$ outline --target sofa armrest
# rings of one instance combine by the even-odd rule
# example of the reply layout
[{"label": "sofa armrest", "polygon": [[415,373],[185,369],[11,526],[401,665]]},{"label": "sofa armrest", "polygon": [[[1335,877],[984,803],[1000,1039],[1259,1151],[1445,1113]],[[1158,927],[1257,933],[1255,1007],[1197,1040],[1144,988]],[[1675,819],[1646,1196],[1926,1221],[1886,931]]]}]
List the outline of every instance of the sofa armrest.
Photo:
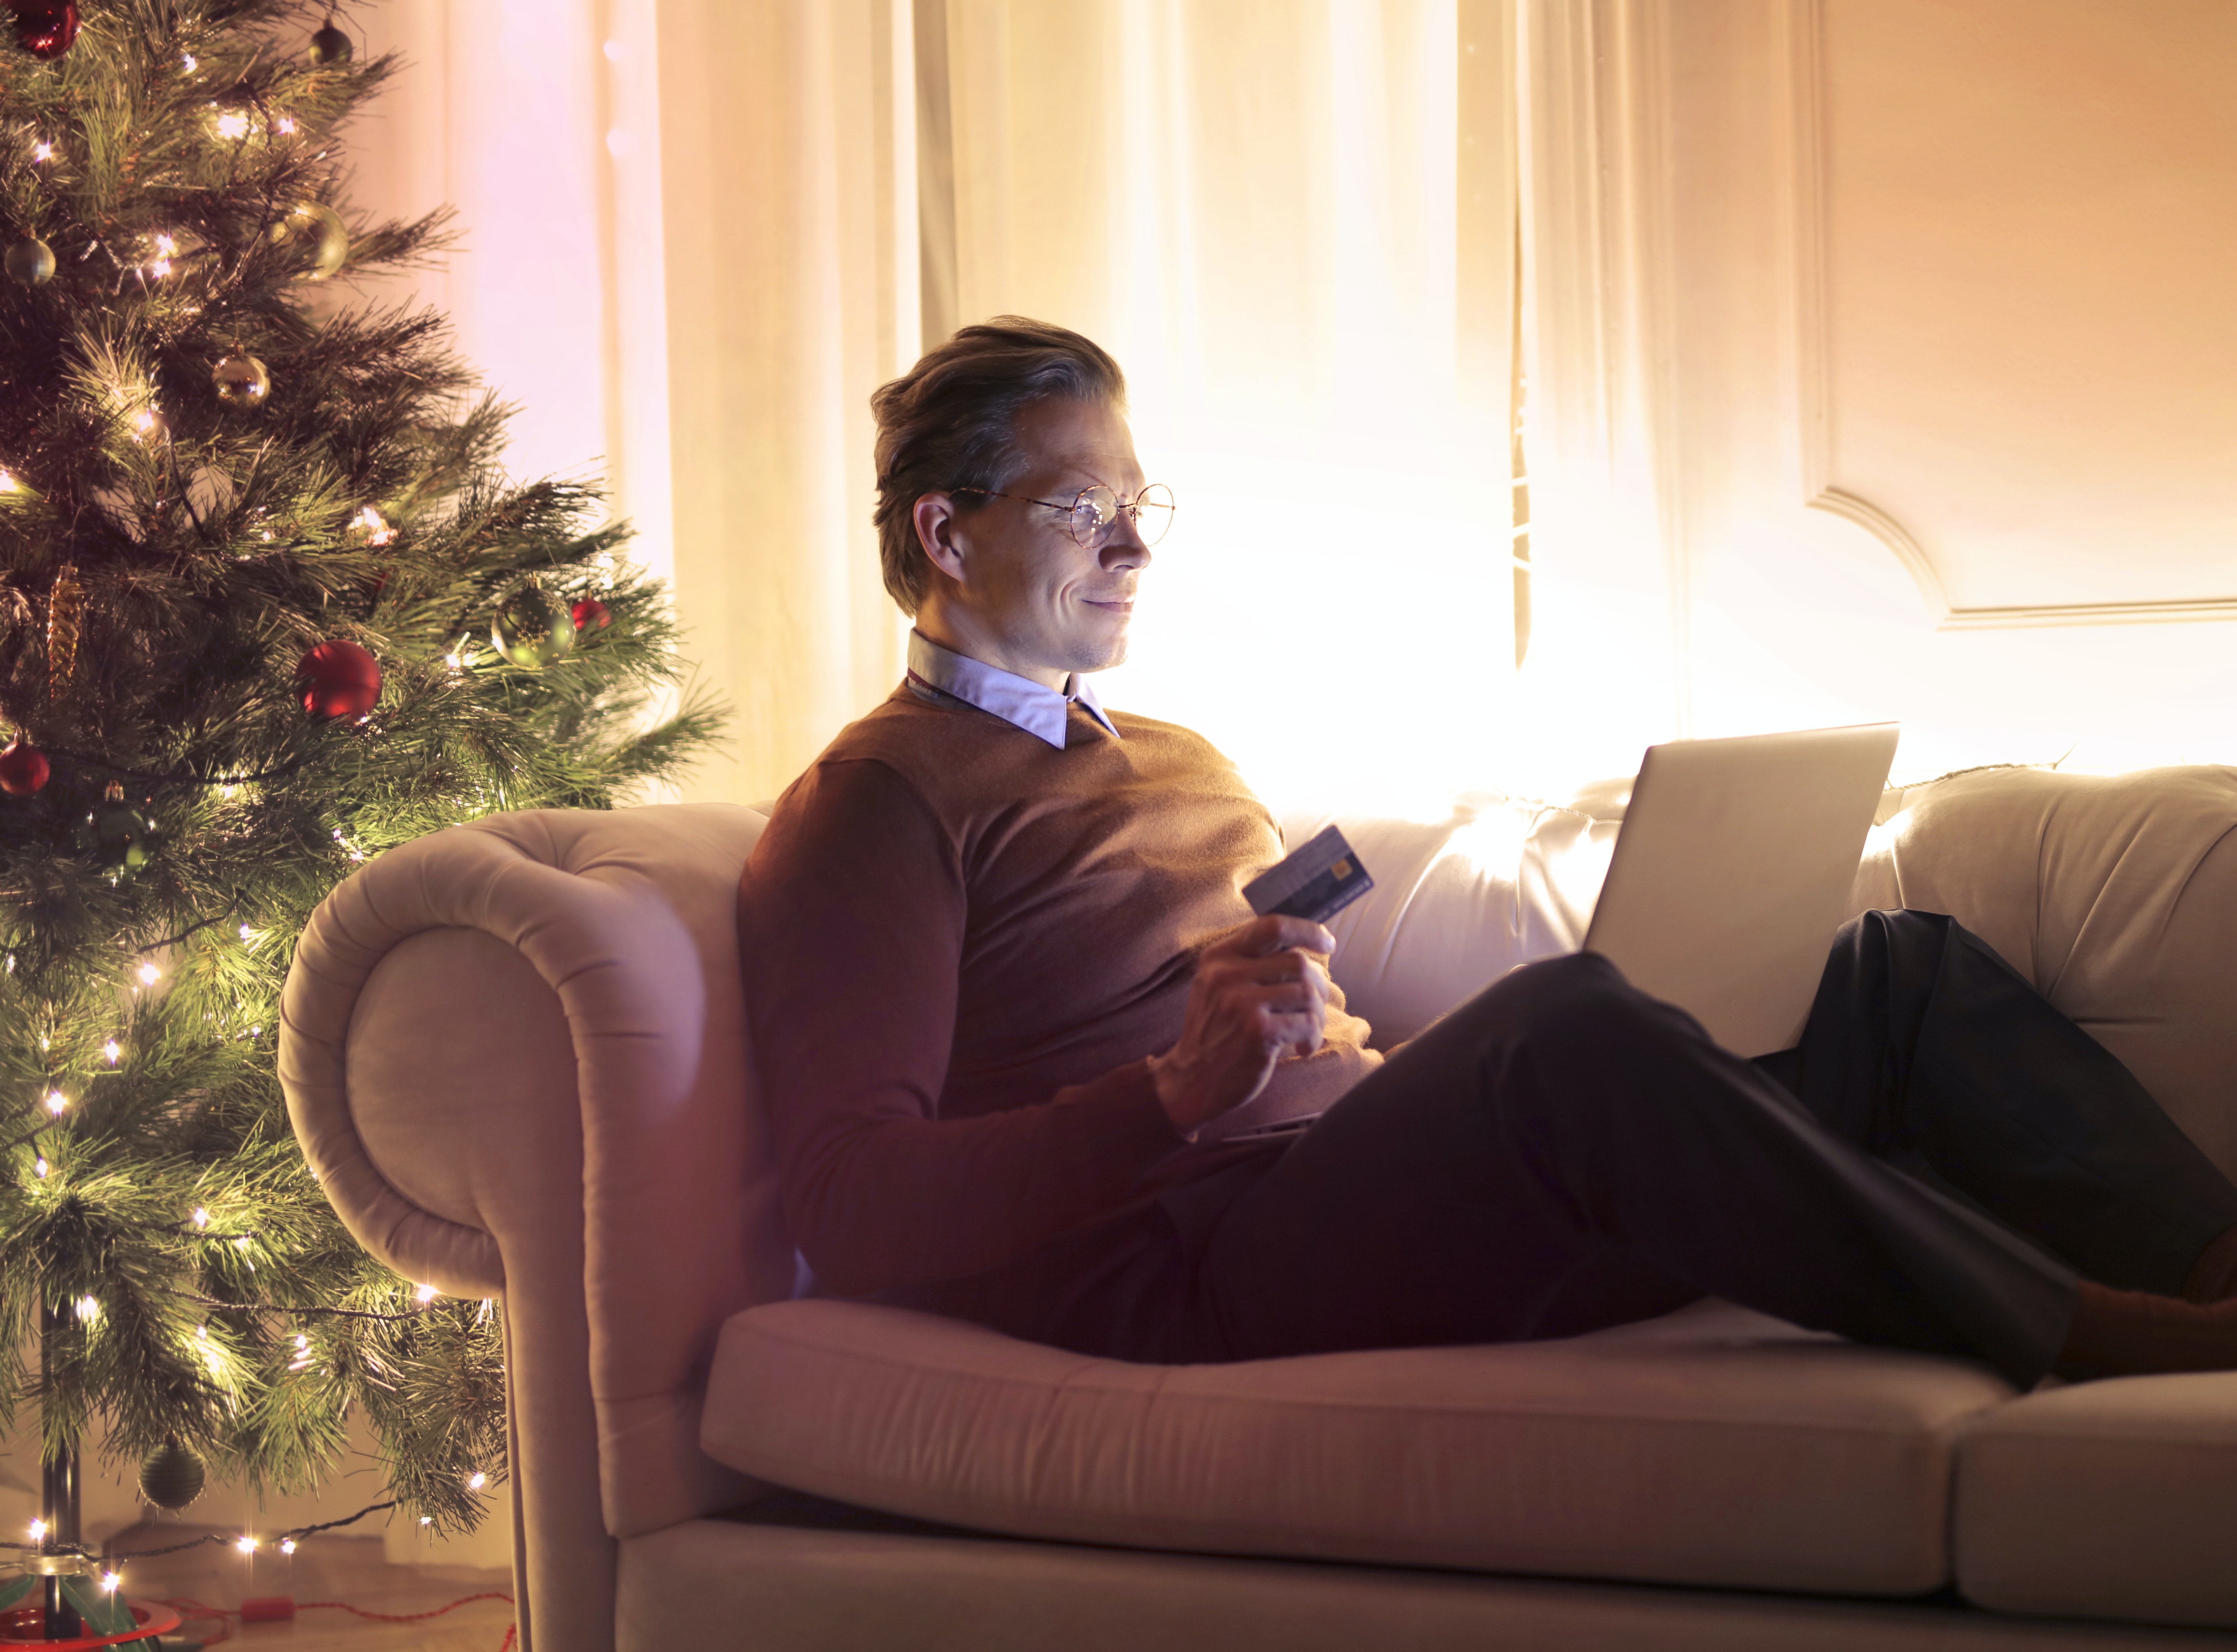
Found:
[{"label": "sofa armrest", "polygon": [[792,1279],[745,1048],[734,916],[735,881],[764,816],[722,805],[500,815],[402,846],[374,861],[328,897],[300,939],[282,1004],[280,1069],[296,1132],[345,1223],[366,1248],[403,1274],[450,1293],[505,1296],[525,1631],[532,1621],[543,1649],[605,1644],[611,1636],[611,1538],[651,1530],[737,1500],[750,1484],[704,1457],[696,1445],[705,1366],[718,1326],[736,1309],[788,1293]]}]

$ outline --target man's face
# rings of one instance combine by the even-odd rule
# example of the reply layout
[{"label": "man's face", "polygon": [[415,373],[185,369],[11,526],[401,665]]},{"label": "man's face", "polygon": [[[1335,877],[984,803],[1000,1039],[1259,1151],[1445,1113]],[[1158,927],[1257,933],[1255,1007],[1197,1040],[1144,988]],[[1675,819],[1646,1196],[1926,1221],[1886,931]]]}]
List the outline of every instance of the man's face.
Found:
[{"label": "man's face", "polygon": [[987,662],[1058,688],[1069,673],[1095,671],[1123,662],[1138,575],[1151,559],[1131,517],[1122,512],[1099,547],[1091,551],[1074,541],[1065,510],[1026,502],[1041,499],[1066,508],[1079,493],[1099,484],[1131,500],[1145,484],[1125,419],[1107,404],[1054,398],[1030,405],[1019,417],[1015,431],[1029,463],[1004,491],[1021,497],[974,498],[978,508],[949,517],[945,529],[960,569],[958,576],[937,580],[920,621],[945,618],[947,629]]}]

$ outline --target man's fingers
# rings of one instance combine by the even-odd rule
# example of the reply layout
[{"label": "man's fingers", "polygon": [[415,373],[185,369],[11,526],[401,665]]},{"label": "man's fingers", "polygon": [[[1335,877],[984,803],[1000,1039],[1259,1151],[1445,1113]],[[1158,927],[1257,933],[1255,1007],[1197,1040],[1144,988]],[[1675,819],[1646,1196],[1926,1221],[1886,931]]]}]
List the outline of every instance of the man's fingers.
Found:
[{"label": "man's fingers", "polygon": [[1335,949],[1335,937],[1323,926],[1306,919],[1283,915],[1264,916],[1229,933],[1206,949],[1205,956],[1225,954],[1246,957],[1264,956],[1290,948],[1328,954]]}]

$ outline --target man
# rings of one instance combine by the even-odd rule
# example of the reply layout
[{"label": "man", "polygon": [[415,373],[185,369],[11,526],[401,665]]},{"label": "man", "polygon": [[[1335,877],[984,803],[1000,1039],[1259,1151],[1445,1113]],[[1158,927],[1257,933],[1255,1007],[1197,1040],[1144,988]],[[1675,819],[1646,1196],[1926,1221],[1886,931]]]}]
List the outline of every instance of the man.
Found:
[{"label": "man", "polygon": [[[1981,1358],[2023,1385],[2045,1375],[2237,1367],[2237,1194],[2113,1058],[1947,918],[1870,913],[1841,932],[1800,1046],[1754,1063],[1717,1048],[1686,1015],[1633,991],[1605,959],[1580,954],[1521,967],[1382,1061],[1323,967],[1333,938],[1309,922],[1250,917],[1240,887],[1282,855],[1277,825],[1224,758],[1189,730],[1103,709],[1085,675],[1118,663],[1169,497],[1144,477],[1123,414],[1120,370],[1099,347],[1066,330],[1009,317],[960,332],[878,393],[879,530],[887,587],[915,621],[906,681],[840,736],[782,799],[740,885],[749,1010],[791,1232],[825,1291],[915,1306],[1083,1352],[1160,1363],[1249,1359],[1336,1348],[1508,1340],[1575,1334],[1714,1294],[1857,1339]],[[1269,714],[1309,700],[1269,664]],[[1237,1119],[1307,1119],[1301,1129],[1238,1135]]]}]

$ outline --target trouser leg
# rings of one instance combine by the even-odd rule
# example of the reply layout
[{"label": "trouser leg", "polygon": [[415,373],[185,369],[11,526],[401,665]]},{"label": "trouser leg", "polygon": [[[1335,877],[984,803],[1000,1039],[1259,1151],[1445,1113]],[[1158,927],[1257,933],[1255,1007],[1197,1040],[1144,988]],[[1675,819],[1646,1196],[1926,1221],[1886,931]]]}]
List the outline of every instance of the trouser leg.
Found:
[{"label": "trouser leg", "polygon": [[1838,937],[1799,1046],[1762,1062],[1829,1129],[1962,1197],[2052,1249],[2084,1276],[2114,1287],[2174,1294],[2206,1243],[2237,1222],[2237,1188],[2182,1133],[2119,1061],[2058,1010],[1980,939],[1945,916],[1912,912],[1871,912],[1851,922]]},{"label": "trouser leg", "polygon": [[1604,958],[1580,954],[1518,969],[1395,1053],[1232,1202],[1198,1255],[1191,1306],[1206,1357],[1243,1359],[1336,1348],[1525,1339],[1622,1321],[1704,1293],[1864,1341],[1978,1356],[2025,1384],[2048,1371],[2072,1319],[2075,1281],[2063,1265],[2000,1224],[1871,1156],[1825,1127],[1764,1071],[1715,1046],[1687,1015],[1633,990]]}]

